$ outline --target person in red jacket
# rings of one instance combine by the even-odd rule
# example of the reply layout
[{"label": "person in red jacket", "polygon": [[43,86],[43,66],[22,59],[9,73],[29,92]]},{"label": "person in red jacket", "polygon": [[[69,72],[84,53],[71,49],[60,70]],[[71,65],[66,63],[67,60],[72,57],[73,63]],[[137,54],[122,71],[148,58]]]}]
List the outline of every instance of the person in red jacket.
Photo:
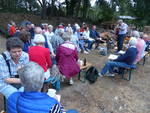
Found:
[{"label": "person in red jacket", "polygon": [[33,46],[30,47],[28,52],[29,56],[29,61],[32,61],[37,63],[44,69],[45,75],[44,74],[46,80],[47,79],[48,79],[50,75],[49,68],[51,68],[52,64],[50,56],[50,52],[49,52],[48,48],[46,48],[44,47],[45,39],[43,35],[42,34],[38,34],[34,36],[33,42],[37,45]]},{"label": "person in red jacket", "polygon": [[16,32],[16,26],[15,22],[12,22],[9,30],[9,34],[10,36],[14,36],[14,35]]}]

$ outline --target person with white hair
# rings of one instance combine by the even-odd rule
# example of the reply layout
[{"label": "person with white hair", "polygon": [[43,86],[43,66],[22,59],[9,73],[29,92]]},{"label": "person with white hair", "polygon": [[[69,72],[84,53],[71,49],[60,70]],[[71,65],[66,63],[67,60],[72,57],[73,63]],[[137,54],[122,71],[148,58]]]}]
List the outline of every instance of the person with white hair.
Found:
[{"label": "person with white hair", "polygon": [[117,40],[117,48],[118,48],[117,52],[119,52],[121,49],[122,51],[124,39],[126,35],[128,27],[128,25],[127,24],[122,21],[124,20],[118,20],[117,24],[119,25],[116,26],[117,32],[116,30]]},{"label": "person with white hair", "polygon": [[54,50],[55,55],[56,54],[56,50],[58,46],[64,42],[63,38],[62,40],[62,36],[64,33],[64,29],[63,28],[59,28],[57,32],[57,35],[56,33],[53,37],[52,35],[51,42],[52,46]]},{"label": "person with white hair", "polygon": [[113,71],[114,67],[121,68],[129,68],[134,66],[134,64],[133,64],[136,58],[137,52],[136,45],[137,43],[137,39],[135,37],[131,37],[131,39],[129,41],[129,47],[126,52],[122,55],[121,55],[116,59],[115,60],[106,62],[105,66],[104,66],[99,74],[100,77],[104,76],[106,73],[109,73],[108,76],[114,76]]},{"label": "person with white hair", "polygon": [[56,58],[57,64],[61,73],[68,79],[69,79],[69,84],[72,85],[73,83],[72,77],[78,74],[80,70],[80,68],[77,62],[78,60],[78,55],[76,46],[70,41],[71,35],[68,33],[64,33],[62,37],[63,37],[63,39],[65,42],[58,47],[56,51]]},{"label": "person with white hair", "polygon": [[137,55],[134,63],[135,63],[139,62],[144,55],[144,52],[146,48],[146,43],[145,42],[140,35],[141,34],[137,31],[132,31],[132,36],[135,37],[136,37],[137,41],[136,47],[138,52],[138,54]]},{"label": "person with white hair", "polygon": [[24,88],[24,92],[15,92],[10,95],[7,101],[7,113],[78,113],[77,110],[71,110],[65,111],[61,104],[57,99],[57,98],[49,96],[47,93],[43,92],[41,92],[41,89],[43,85],[44,79],[44,75],[43,77],[44,72],[43,68],[36,63],[34,62],[29,62],[28,64],[24,66],[25,67],[19,70],[19,74],[21,81],[22,84]]},{"label": "person with white hair", "polygon": [[35,46],[32,46],[30,47],[28,52],[29,56],[29,60],[37,63],[44,69],[45,75],[44,74],[46,80],[47,78],[48,80],[49,75],[50,77],[49,69],[52,65],[51,59],[50,57],[50,53],[48,49],[49,48],[46,48],[44,47],[45,39],[43,35],[41,34],[36,34],[33,40],[33,41],[35,44]]},{"label": "person with white hair", "polygon": [[[50,43],[48,36],[47,38],[46,31],[44,35],[43,32],[41,28],[42,27],[35,27],[35,36],[33,37],[36,37],[36,35],[40,35],[39,34],[44,36],[45,40],[44,47],[49,49],[49,51],[50,51],[52,56],[55,56],[53,48],[51,42]],[[32,41],[34,40],[31,41],[33,46],[34,45],[36,44]]]}]

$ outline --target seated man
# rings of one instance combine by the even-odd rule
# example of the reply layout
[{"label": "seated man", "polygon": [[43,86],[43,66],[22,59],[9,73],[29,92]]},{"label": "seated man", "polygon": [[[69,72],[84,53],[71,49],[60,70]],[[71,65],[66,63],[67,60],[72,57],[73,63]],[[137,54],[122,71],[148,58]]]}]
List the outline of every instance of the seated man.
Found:
[{"label": "seated man", "polygon": [[97,49],[100,43],[105,43],[105,41],[101,39],[100,35],[99,34],[96,30],[96,25],[93,25],[91,30],[90,31],[90,37],[95,40],[94,41],[93,45],[95,42],[96,46],[95,44],[95,49]]},{"label": "seated man", "polygon": [[100,73],[99,74],[100,76],[104,76],[108,71],[109,73],[108,77],[109,76],[115,76],[111,74],[113,74],[113,71],[114,67],[124,68],[125,67],[129,67],[133,66],[133,64],[136,58],[137,52],[136,45],[137,41],[136,38],[132,37],[129,42],[129,47],[126,52],[122,55],[120,56],[116,59],[112,61],[108,61],[102,69]]},{"label": "seated man", "polygon": [[[43,85],[44,79],[44,75],[43,77],[44,72],[43,68],[38,65],[38,64],[33,62],[29,62],[28,64],[23,67],[23,68],[19,70],[19,74],[21,81],[21,82],[24,87],[24,92],[15,92],[9,96],[7,103],[7,113],[64,113],[64,110],[60,103],[58,102],[57,98],[51,97],[46,93],[42,92],[41,93],[41,89]],[[75,110],[70,110],[65,113],[79,113]]]},{"label": "seated man", "polygon": [[[18,78],[16,78],[18,74],[17,71],[18,73],[18,68],[22,67],[24,65],[29,62],[29,59],[28,54],[22,51],[23,46],[23,42],[18,38],[12,37],[14,38],[9,38],[6,43],[6,45],[7,51],[3,53],[5,54],[6,60],[5,60],[4,56],[0,55],[0,93],[2,93],[7,99],[8,97],[13,91],[17,91],[18,86],[21,86],[19,85],[20,83],[20,79]],[[15,88],[12,86],[16,86],[16,88]]]}]

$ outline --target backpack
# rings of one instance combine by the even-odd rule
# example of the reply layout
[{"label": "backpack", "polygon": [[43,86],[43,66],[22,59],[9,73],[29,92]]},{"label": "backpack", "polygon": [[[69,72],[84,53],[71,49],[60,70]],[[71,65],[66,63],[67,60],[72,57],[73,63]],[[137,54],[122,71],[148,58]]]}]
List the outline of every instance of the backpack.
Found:
[{"label": "backpack", "polygon": [[93,66],[91,66],[86,72],[85,78],[91,83],[95,83],[98,77],[98,70]]}]

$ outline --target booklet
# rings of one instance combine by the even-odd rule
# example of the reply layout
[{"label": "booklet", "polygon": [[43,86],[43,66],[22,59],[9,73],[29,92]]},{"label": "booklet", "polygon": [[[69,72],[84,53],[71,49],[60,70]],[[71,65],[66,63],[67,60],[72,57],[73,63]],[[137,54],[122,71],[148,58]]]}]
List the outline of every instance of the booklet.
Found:
[{"label": "booklet", "polygon": [[113,54],[110,54],[108,58],[110,60],[114,60],[118,58],[118,56]]}]

